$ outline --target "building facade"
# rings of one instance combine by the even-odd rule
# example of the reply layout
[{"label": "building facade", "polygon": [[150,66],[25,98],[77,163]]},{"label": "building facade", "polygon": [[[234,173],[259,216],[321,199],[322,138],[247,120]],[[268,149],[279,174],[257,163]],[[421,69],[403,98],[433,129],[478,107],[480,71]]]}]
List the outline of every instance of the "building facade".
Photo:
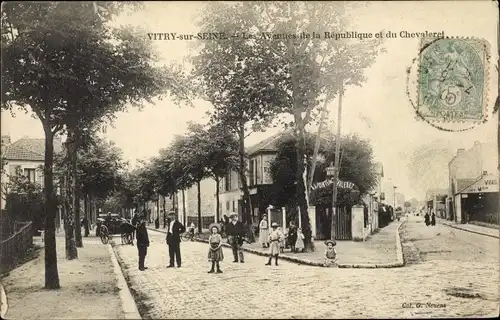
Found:
[{"label": "building facade", "polygon": [[[1,179],[2,186],[1,191],[3,193],[8,191],[6,187],[9,182],[9,177],[16,175],[17,172],[19,172],[28,178],[30,182],[37,183],[43,188],[44,181],[43,172],[43,168],[45,157],[45,139],[36,139],[24,137],[12,143],[9,135],[3,135],[1,140],[2,142],[2,153],[3,161],[5,161]],[[54,139],[54,153],[58,153],[62,151],[62,142],[58,139]],[[5,206],[4,200],[6,195],[2,194],[2,210]]]},{"label": "building facade", "polygon": [[448,190],[446,189],[434,189],[426,191],[426,209],[428,213],[434,212],[436,216],[442,218],[446,218],[446,201]]},{"label": "building facade", "polygon": [[498,149],[496,145],[492,143],[481,143],[476,141],[473,147],[467,150],[458,148],[456,156],[449,163],[449,183],[448,196],[446,203],[447,218],[455,221],[459,223],[466,223],[470,221],[477,221],[498,224],[498,177],[497,165],[498,163]]}]

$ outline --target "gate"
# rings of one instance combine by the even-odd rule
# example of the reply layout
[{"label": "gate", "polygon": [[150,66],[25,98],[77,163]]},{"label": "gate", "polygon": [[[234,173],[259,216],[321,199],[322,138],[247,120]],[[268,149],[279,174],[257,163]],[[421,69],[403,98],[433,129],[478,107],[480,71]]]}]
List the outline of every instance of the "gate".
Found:
[{"label": "gate", "polygon": [[[337,214],[335,218],[335,240],[352,240],[351,208],[345,207],[337,208]],[[316,240],[325,240],[331,238],[331,208],[325,207],[316,207]]]},{"label": "gate", "polygon": [[351,223],[352,217],[352,213],[351,208],[345,207],[337,207],[337,213],[335,217],[335,235],[336,233],[335,240],[352,240],[352,227]]}]

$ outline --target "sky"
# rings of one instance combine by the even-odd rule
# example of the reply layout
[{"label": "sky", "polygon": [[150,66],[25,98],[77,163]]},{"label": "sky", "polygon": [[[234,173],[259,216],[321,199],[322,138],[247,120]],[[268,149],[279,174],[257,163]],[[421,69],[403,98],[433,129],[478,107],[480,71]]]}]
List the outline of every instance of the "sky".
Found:
[{"label": "sky", "polygon": [[[419,39],[399,38],[387,39],[383,45],[388,52],[379,56],[373,66],[365,71],[367,81],[360,87],[347,87],[343,102],[342,133],[355,133],[370,141],[373,148],[374,159],[381,162],[384,168],[385,180],[390,178],[407,199],[413,198],[422,199],[427,189],[447,188],[447,165],[458,148],[470,149],[475,141],[496,143],[497,122],[495,117],[471,130],[463,132],[445,132],[415,119],[414,111],[406,94],[406,70],[418,54]],[[445,36],[484,38],[490,43],[491,53],[488,111],[491,113],[498,86],[494,62],[498,60],[497,33],[498,15],[493,3],[488,1],[472,1],[442,2],[374,2],[356,12],[355,18],[356,30],[333,30],[338,31],[377,32],[381,30],[396,32],[444,32]],[[211,110],[210,104],[204,101],[195,101],[193,108],[179,107],[167,99],[152,105],[146,105],[142,111],[131,109],[127,112],[118,114],[113,126],[108,128],[103,136],[113,141],[123,150],[124,158],[136,164],[138,159],[146,159],[158,154],[158,150],[168,146],[174,135],[185,133],[189,121],[205,123],[208,118],[205,113]],[[194,21],[203,5],[199,2],[148,2],[145,9],[130,15],[123,15],[117,19],[116,25],[125,24],[140,26],[147,32],[176,32],[180,34],[191,34],[199,32]],[[14,118],[2,111],[1,128],[2,134],[10,134],[13,141],[24,136],[39,138],[44,136],[40,121],[18,111]],[[175,61],[182,64],[183,58],[193,53],[187,41],[152,41],[164,62]],[[251,145],[279,131],[277,127],[262,133],[253,133],[246,141],[247,145]],[[336,115],[339,100],[335,99],[328,107],[331,114]],[[330,121],[332,130],[336,130],[336,121]]]}]

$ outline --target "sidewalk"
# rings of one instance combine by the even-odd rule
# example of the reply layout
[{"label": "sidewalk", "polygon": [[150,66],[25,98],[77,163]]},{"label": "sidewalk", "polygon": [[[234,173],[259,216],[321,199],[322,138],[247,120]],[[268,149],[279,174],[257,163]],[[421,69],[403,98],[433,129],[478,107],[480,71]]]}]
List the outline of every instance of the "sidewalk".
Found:
[{"label": "sidewalk", "polygon": [[[387,226],[379,230],[379,232],[370,236],[365,242],[345,241],[337,241],[336,249],[338,257],[338,266],[341,268],[384,268],[401,267],[404,265],[400,239],[398,229],[401,223],[396,220]],[[285,252],[280,255],[280,258],[301,264],[305,264],[315,266],[323,266],[325,245],[323,241],[315,241],[315,251],[304,253],[291,253],[289,249],[285,249]],[[269,248],[261,248],[261,244],[255,243],[250,244],[244,244],[243,250],[252,253],[265,256],[269,256]],[[158,229],[149,228],[150,230],[165,233],[162,229]],[[207,242],[206,240],[198,238],[196,240],[202,242]],[[224,243],[225,247],[230,245]]]},{"label": "sidewalk", "polygon": [[437,222],[450,227],[482,235],[496,238],[500,238],[499,233],[500,235],[500,230],[498,229],[481,226],[474,224],[460,224],[453,221],[437,218]]},{"label": "sidewalk", "polygon": [[8,307],[6,319],[122,319],[126,316],[121,298],[122,293],[117,284],[117,277],[113,262],[114,257],[110,245],[103,245],[98,238],[92,237],[84,238],[84,248],[78,248],[78,259],[72,260],[66,260],[64,235],[57,235],[56,240],[57,245],[58,267],[61,288],[57,290],[44,290],[45,277],[44,266],[44,249],[40,250],[37,258],[11,271],[9,275],[2,280],[7,297]]}]

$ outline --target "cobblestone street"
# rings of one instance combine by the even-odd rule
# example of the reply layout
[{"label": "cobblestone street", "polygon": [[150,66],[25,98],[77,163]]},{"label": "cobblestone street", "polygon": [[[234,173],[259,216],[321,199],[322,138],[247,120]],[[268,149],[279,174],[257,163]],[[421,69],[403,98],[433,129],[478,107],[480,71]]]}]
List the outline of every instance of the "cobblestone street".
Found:
[{"label": "cobblestone street", "polygon": [[412,252],[418,256],[407,267],[392,269],[339,269],[302,266],[284,261],[278,266],[265,266],[266,258],[246,253],[245,264],[232,262],[232,255],[229,249],[224,249],[225,260],[220,264],[224,274],[208,274],[207,244],[192,242],[181,243],[183,263],[182,268],[167,269],[168,250],[162,233],[150,231],[151,244],[145,261],[149,269],[143,272],[137,270],[137,248],[130,246],[117,245],[116,249],[130,287],[135,294],[141,314],[145,319],[172,318],[313,318],[382,317],[399,318],[404,317],[493,316],[498,314],[499,289],[497,281],[499,273],[498,260],[498,239],[478,235],[443,226],[427,227],[416,217],[410,217],[405,235],[413,243]]}]

